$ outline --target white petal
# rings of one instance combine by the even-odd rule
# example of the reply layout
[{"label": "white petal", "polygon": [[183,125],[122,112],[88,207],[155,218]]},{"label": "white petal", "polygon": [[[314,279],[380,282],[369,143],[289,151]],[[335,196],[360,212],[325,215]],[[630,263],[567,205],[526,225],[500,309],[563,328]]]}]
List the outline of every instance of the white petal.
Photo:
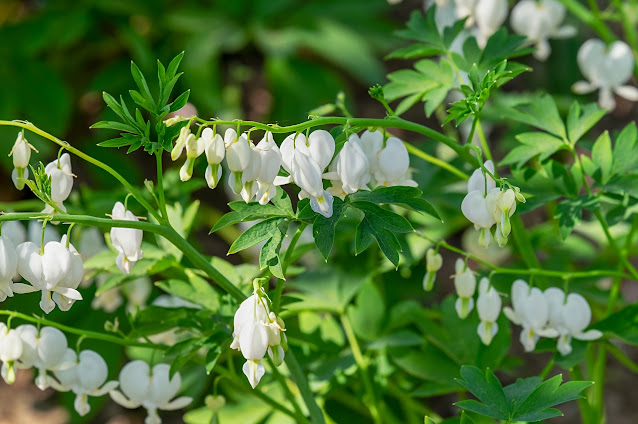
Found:
[{"label": "white petal", "polygon": [[261,362],[252,361],[248,359],[243,366],[242,369],[244,373],[248,379],[253,389],[258,385],[261,379],[265,373],[265,368]]},{"label": "white petal", "polygon": [[618,87],[614,89],[614,92],[619,96],[631,101],[636,102],[638,101],[638,88],[637,88],[633,86],[624,85]]},{"label": "white petal", "polygon": [[604,334],[598,330],[593,329],[585,332],[578,333],[573,335],[573,338],[581,340],[584,340],[589,341],[599,339]]},{"label": "white petal", "polygon": [[586,81],[585,81],[580,80],[573,84],[571,88],[574,93],[579,94],[587,94],[592,92],[596,90],[598,88],[597,87],[590,83]]}]

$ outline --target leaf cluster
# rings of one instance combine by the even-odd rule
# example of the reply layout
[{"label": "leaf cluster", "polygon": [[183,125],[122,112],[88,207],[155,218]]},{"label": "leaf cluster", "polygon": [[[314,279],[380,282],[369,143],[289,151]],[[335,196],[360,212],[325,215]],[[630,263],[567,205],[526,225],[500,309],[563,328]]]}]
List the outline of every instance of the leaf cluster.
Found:
[{"label": "leaf cluster", "polygon": [[560,411],[552,407],[564,403],[584,397],[578,394],[593,383],[586,381],[571,381],[561,384],[563,376],[557,375],[543,382],[540,377],[532,377],[518,380],[513,384],[503,387],[498,379],[489,368],[485,373],[473,366],[463,366],[461,370],[462,379],[457,379],[458,383],[464,387],[479,400],[464,400],[454,404],[465,410],[496,419],[503,420],[509,423],[518,421],[535,422],[563,415]]},{"label": "leaf cluster", "polygon": [[[185,91],[172,102],[168,103],[173,89],[182,73],[177,71],[184,54],[183,51],[171,61],[167,68],[158,60],[157,65],[158,91],[156,97],[152,94],[146,79],[137,65],[131,61],[131,73],[138,90],[129,90],[130,97],[137,106],[132,115],[122,95],[118,101],[108,93],[103,92],[103,99],[108,106],[122,121],[101,121],[94,124],[90,128],[101,128],[121,131],[120,136],[97,144],[103,147],[120,147],[129,146],[127,153],[143,148],[148,153],[152,154],[161,149],[169,151],[172,147],[172,142],[186,122],[180,122],[171,126],[166,126],[162,119],[168,114],[176,111],[183,107],[188,101],[190,90]],[[140,109],[147,111],[144,115]],[[145,114],[151,119],[145,119]]]}]

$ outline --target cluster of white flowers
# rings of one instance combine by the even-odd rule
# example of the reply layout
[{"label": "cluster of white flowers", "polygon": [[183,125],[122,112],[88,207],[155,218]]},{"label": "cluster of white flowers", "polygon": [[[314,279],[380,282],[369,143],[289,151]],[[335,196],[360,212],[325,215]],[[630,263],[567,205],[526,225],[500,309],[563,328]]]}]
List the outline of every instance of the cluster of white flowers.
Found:
[{"label": "cluster of white flowers", "polygon": [[[45,313],[51,312],[57,304],[61,310],[68,311],[76,300],[82,300],[82,296],[76,289],[82,281],[84,274],[84,266],[79,254],[72,244],[68,243],[64,234],[60,242],[50,241],[41,246],[29,241],[22,243],[16,247],[10,237],[0,235],[0,300],[4,300],[8,297],[12,297],[16,293],[23,293],[42,292],[40,306]],[[12,282],[17,274],[30,284]]]},{"label": "cluster of white flowers", "polygon": [[161,409],[166,410],[180,409],[188,405],[193,399],[186,397],[181,397],[171,401],[181,388],[181,378],[178,372],[169,380],[169,365],[159,364],[154,367],[151,374],[149,365],[141,361],[133,361],[124,366],[120,373],[119,386],[124,394],[116,390],[118,381],[107,381],[108,369],[106,362],[99,354],[91,350],[84,350],[77,353],[68,347],[68,342],[64,333],[53,327],[46,326],[39,329],[29,324],[21,325],[14,329],[8,329],[4,323],[0,323],[0,358],[2,362],[1,375],[8,384],[15,383],[15,369],[36,369],[38,373],[35,381],[38,388],[44,390],[50,387],[58,391],[65,392],[72,391],[76,396],[74,404],[75,409],[81,417],[90,413],[89,396],[99,397],[109,393],[116,402],[128,408],[146,407],[148,414],[145,424],[161,424],[157,411]]},{"label": "cluster of white flowers", "polygon": [[543,292],[535,287],[531,288],[524,280],[515,280],[512,286],[512,308],[504,307],[504,314],[514,323],[522,327],[520,338],[521,343],[526,351],[533,351],[540,337],[554,338],[558,337],[557,349],[563,356],[572,352],[571,339],[588,340],[594,340],[601,337],[602,333],[597,330],[583,331],[589,326],[591,319],[591,310],[586,300],[580,294],[570,293],[567,297],[561,289],[552,287]]},{"label": "cluster of white flowers", "polygon": [[[476,303],[478,315],[481,321],[477,329],[477,332],[481,340],[485,345],[489,345],[498,331],[498,325],[496,322],[500,314],[502,304],[500,296],[485,276],[479,281],[479,293]],[[459,258],[455,264],[454,284],[458,297],[455,306],[459,318],[464,319],[470,314],[474,307],[474,297],[476,290],[476,277],[463,259]]]},{"label": "cluster of white flowers", "polygon": [[[471,176],[468,182],[468,192],[461,204],[461,209],[465,217],[474,224],[475,228],[480,231],[479,244],[484,247],[488,247],[492,240],[492,227],[496,224],[494,235],[499,246],[504,247],[507,243],[511,229],[510,218],[516,210],[516,202],[526,202],[524,198],[519,191],[511,188],[506,190],[497,187],[493,179],[479,167]],[[494,163],[488,159],[483,166],[494,175]]]},{"label": "cluster of white flowers", "polygon": [[579,94],[588,94],[599,89],[599,98],[598,102],[601,107],[612,111],[616,104],[613,93],[630,101],[638,101],[638,88],[626,84],[631,78],[635,63],[634,55],[630,47],[622,41],[616,41],[608,45],[597,39],[590,39],[580,47],[577,58],[580,69],[582,73],[588,81],[578,81],[572,86],[572,90]]},{"label": "cluster of white flowers", "polygon": [[170,411],[184,408],[192,402],[192,397],[181,397],[175,398],[181,387],[181,377],[178,371],[170,378],[170,366],[166,364],[158,364],[151,368],[145,361],[136,360],[126,364],[122,369],[119,376],[119,386],[121,391],[110,389],[110,395],[113,400],[124,407],[133,409],[143,406],[147,411],[147,416],[144,424],[161,424],[162,421],[158,414],[158,410],[165,410]]},{"label": "cluster of white flowers", "polygon": [[[272,133],[267,132],[256,145],[251,141],[249,132],[240,135],[233,129],[227,129],[223,138],[210,128],[205,128],[198,139],[187,127],[183,127],[171,153],[171,158],[176,161],[186,149],[186,160],[180,171],[180,178],[184,181],[191,179],[196,158],[205,153],[208,164],[205,177],[210,188],[215,188],[222,177],[221,163],[225,159],[230,173],[229,184],[234,193],[241,196],[245,202],[256,201],[266,205],[275,195],[277,186],[293,183],[300,187],[299,199],[308,198],[314,211],[328,217],[332,216],[333,196],[342,198],[359,190],[366,190],[378,186],[417,185],[409,177],[409,157],[407,149],[401,140],[390,136],[384,143],[384,134],[379,131],[365,131],[362,135],[352,134],[335,157],[335,141],[331,134],[324,130],[316,130],[308,135],[297,133],[287,136],[279,147],[275,142]],[[331,187],[324,189],[324,180],[331,181]],[[282,167],[288,176],[278,176]]]},{"label": "cluster of white flowers", "polygon": [[268,308],[268,299],[263,289],[256,286],[253,294],[243,302],[235,313],[234,320],[233,340],[230,347],[239,350],[246,360],[242,369],[252,387],[255,388],[265,373],[265,369],[261,361],[267,352],[277,367],[283,363],[287,343],[285,333],[285,325],[282,319]]},{"label": "cluster of white flowers", "polygon": [[[118,252],[116,259],[116,263],[119,269],[124,273],[128,274],[135,263],[143,257],[143,253],[141,247],[143,233],[140,229],[112,227],[110,233],[111,243]],[[116,202],[112,211],[111,218],[115,220],[140,221],[139,219],[120,202]]]}]

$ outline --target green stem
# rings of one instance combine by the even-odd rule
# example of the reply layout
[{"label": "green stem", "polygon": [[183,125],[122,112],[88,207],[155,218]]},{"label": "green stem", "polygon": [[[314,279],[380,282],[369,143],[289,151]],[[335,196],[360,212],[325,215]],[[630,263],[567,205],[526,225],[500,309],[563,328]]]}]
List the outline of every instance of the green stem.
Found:
[{"label": "green stem", "polygon": [[424,152],[420,149],[408,143],[404,143],[409,153],[411,153],[416,156],[441,168],[446,170],[462,179],[466,180],[470,179],[468,175],[462,171],[448,163],[440,159],[428,154]]},{"label": "green stem", "polygon": [[634,373],[638,373],[638,364],[631,359],[617,346],[612,343],[607,343],[606,347],[609,352],[622,364],[628,369]]},{"label": "green stem", "polygon": [[166,207],[164,186],[163,185],[163,177],[162,154],[162,148],[156,152],[156,159],[157,175],[159,198],[159,207],[162,215],[168,224],[168,215]]},{"label": "green stem", "polygon": [[377,406],[377,401],[373,386],[368,373],[368,361],[363,355],[353,330],[352,326],[346,313],[342,313],[340,317],[342,325],[349,343],[355,360],[360,370],[367,398],[365,402],[367,405],[373,420],[377,424],[382,424],[383,422],[381,415]]},{"label": "green stem", "polygon": [[[301,222],[292,239],[285,253],[282,265],[282,270],[284,275],[286,275],[287,270],[290,264],[293,252],[300,238],[308,223],[304,222]],[[278,315],[280,310],[282,291],[283,293],[284,279],[278,279],[276,285],[273,303],[273,311]]]},{"label": "green stem", "polygon": [[329,125],[343,125],[348,124],[352,126],[369,127],[394,128],[402,129],[420,134],[446,145],[454,150],[459,156],[473,167],[478,167],[478,161],[462,146],[458,144],[455,140],[428,127],[393,116],[389,116],[384,119],[366,118],[328,117],[320,117],[298,124],[287,126],[281,126],[277,124],[265,124],[254,121],[245,121],[241,120],[229,121],[216,120],[208,121],[200,118],[196,118],[197,121],[206,125],[228,125],[247,126],[275,133],[289,133],[300,132],[313,127]]},{"label": "green stem", "polygon": [[42,318],[34,317],[14,311],[0,310],[0,315],[4,315],[37,324],[54,327],[64,332],[78,335],[85,338],[99,340],[111,343],[125,346],[145,348],[160,350],[167,350],[170,346],[158,344],[134,341],[106,334],[82,329],[75,327],[71,327]]},{"label": "green stem", "polygon": [[73,147],[68,142],[61,140],[54,136],[40,129],[33,124],[24,122],[0,120],[0,126],[12,126],[26,129],[51,141],[57,144],[76,156],[94,165],[110,174],[122,184],[151,215],[161,222],[161,218],[157,212],[146,200],[139,191],[134,187],[121,175],[111,167]]},{"label": "green stem", "polygon": [[483,130],[479,120],[477,124],[477,128],[476,128],[482,147],[484,152],[487,159],[493,161],[493,157],[490,148]]},{"label": "green stem", "polygon": [[577,0],[559,0],[568,10],[580,20],[599,34],[604,41],[608,43],[616,39],[614,35],[601,19],[585,7]]},{"label": "green stem", "polygon": [[285,361],[293,380],[294,380],[307,407],[311,418],[311,422],[315,424],[325,424],[325,420],[322,412],[317,404],[313,393],[309,386],[304,373],[295,356],[291,348],[289,349],[285,357]]},{"label": "green stem", "polygon": [[295,397],[291,391],[285,378],[279,371],[270,357],[267,358],[271,366],[273,373],[283,390],[285,395],[293,406],[294,410],[295,416],[297,423],[309,423],[308,419],[306,418],[296,400]]}]

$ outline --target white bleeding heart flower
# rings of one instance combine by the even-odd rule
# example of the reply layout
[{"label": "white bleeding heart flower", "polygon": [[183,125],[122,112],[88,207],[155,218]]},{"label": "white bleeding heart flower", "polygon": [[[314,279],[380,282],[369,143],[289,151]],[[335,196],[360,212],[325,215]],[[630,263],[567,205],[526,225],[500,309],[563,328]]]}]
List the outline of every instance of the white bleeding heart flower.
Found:
[{"label": "white bleeding heart flower", "polygon": [[3,227],[3,234],[0,238],[0,301],[4,301],[8,297],[13,297],[13,279],[16,274],[18,263],[18,258],[15,245],[10,237],[6,235],[6,228]]},{"label": "white bleeding heart flower", "polygon": [[423,282],[423,287],[425,291],[432,291],[435,280],[437,271],[442,267],[442,256],[436,251],[431,248],[426,251],[426,271]]},{"label": "white bleeding heart flower", "polygon": [[[109,313],[112,313],[120,307],[123,303],[123,299],[119,287],[115,287],[95,295],[91,305],[92,308],[97,310],[101,309]],[[99,289],[104,283],[108,277],[108,274],[100,274],[96,279],[96,285]]]},{"label": "white bleeding heart flower", "polygon": [[457,295],[459,296],[455,304],[455,308],[460,319],[465,319],[473,309],[474,305],[474,301],[473,297],[476,289],[476,278],[463,259],[459,258],[455,264],[455,268],[454,283]]},{"label": "white bleeding heart flower", "polygon": [[12,175],[12,180],[15,186],[18,190],[22,190],[25,185],[25,180],[29,178],[29,172],[28,167],[31,154],[31,150],[37,151],[26,139],[22,130],[18,135],[15,143],[9,155],[12,156],[14,168]]},{"label": "white bleeding heart flower", "polygon": [[333,196],[328,191],[324,190],[323,185],[322,173],[319,165],[309,155],[305,154],[300,150],[295,150],[293,155],[292,164],[291,175],[294,181],[302,190],[300,194],[300,198],[309,197],[312,210],[328,218],[332,216],[333,208]]},{"label": "white bleeding heart flower", "polygon": [[202,139],[205,146],[205,152],[208,164],[205,173],[205,177],[208,185],[212,190],[217,186],[222,176],[222,172],[221,163],[225,156],[225,144],[223,139],[220,134],[215,134],[211,128],[205,128],[202,133]]},{"label": "white bleeding heart flower", "polygon": [[445,28],[453,26],[457,19],[456,5],[454,0],[425,0],[423,3],[424,12],[427,12],[434,5],[436,5],[435,16],[435,22],[439,33],[443,34]]},{"label": "white bleeding heart flower", "polygon": [[257,178],[258,188],[256,195],[258,202],[263,205],[267,204],[276,194],[276,189],[275,180],[281,167],[282,161],[281,153],[279,148],[274,141],[272,133],[266,132],[262,140],[257,145],[257,150],[260,156],[261,165],[260,172]]},{"label": "white bleeding heart flower", "polygon": [[191,133],[189,126],[188,125],[180,128],[180,133],[171,152],[171,156],[172,162],[176,160],[181,156],[187,141]]},{"label": "white bleeding heart flower", "polygon": [[7,384],[13,384],[15,381],[15,363],[22,355],[23,350],[22,341],[17,331],[14,329],[9,330],[7,326],[4,323],[0,323],[0,361],[3,361],[1,372],[3,378]]},{"label": "white bleeding heart flower", "polygon": [[378,130],[374,131],[370,131],[366,130],[360,137],[362,149],[368,160],[370,174],[375,175],[378,171],[379,159],[379,154],[383,147],[384,136],[382,132]]},{"label": "white bleeding heart flower", "polygon": [[493,286],[491,286],[488,279],[484,277],[480,280],[479,289],[479,295],[476,304],[478,314],[481,321],[476,331],[484,345],[490,345],[491,341],[498,331],[498,325],[496,322],[501,311],[502,303],[500,296]]},{"label": "white bleeding heart flower", "polygon": [[[45,169],[45,173],[51,177],[51,199],[56,207],[66,212],[63,202],[69,197],[73,187],[73,179],[75,176],[72,172],[70,155],[68,153],[64,153],[57,159],[46,165]],[[53,207],[51,205],[47,205],[43,211],[43,213],[50,213],[54,211]]]},{"label": "white bleeding heart flower", "polygon": [[204,153],[205,147],[205,140],[201,138],[196,138],[195,134],[189,134],[187,138],[185,143],[186,151],[186,161],[180,169],[180,177],[181,181],[188,181],[192,176],[195,161],[200,155]]},{"label": "white bleeding heart flower", "polygon": [[248,167],[243,171],[241,180],[242,184],[242,188],[239,194],[240,194],[243,199],[246,203],[250,202],[256,195],[258,191],[258,187],[257,180],[260,175],[262,163],[262,157],[258,149],[249,141],[250,153],[250,162]]},{"label": "white bleeding heart flower", "polygon": [[234,318],[233,341],[230,347],[239,350],[246,360],[242,370],[254,389],[265,373],[265,369],[260,360],[268,353],[277,366],[282,363],[286,346],[285,337],[282,337],[282,332],[286,330],[282,320],[269,310],[266,299],[256,292],[251,296],[244,300],[236,312]]},{"label": "white bleeding heart flower", "polygon": [[[482,169],[475,170],[468,181],[468,193],[463,200],[461,206],[462,212],[467,219],[474,224],[475,228],[481,231],[479,239],[479,244],[484,247],[488,247],[491,242],[491,228],[496,222],[489,210],[486,198],[487,194],[495,188],[495,181],[488,175],[483,173]],[[484,165],[487,170],[494,175],[494,165],[492,161],[486,161]]]},{"label": "white bleeding heart flower", "polygon": [[[119,269],[125,274],[129,274],[135,263],[144,257],[141,248],[143,234],[142,230],[130,228],[112,227],[110,233],[111,243],[118,252],[116,263]],[[136,221],[140,221],[132,212],[127,210],[121,202],[116,202],[112,211],[111,217],[115,220]]]},{"label": "white bleeding heart flower", "polygon": [[[19,221],[7,221],[3,223],[1,229],[1,234],[3,237],[7,237],[11,240],[13,245],[16,246],[26,241],[27,241],[27,232],[24,225]],[[46,228],[50,228],[48,225]]]},{"label": "white bleeding heart flower", "polygon": [[[377,169],[374,175],[378,185],[383,186],[409,186],[416,187],[418,183],[408,178],[408,170],[410,162],[407,149],[402,141],[395,137],[391,137],[386,140],[386,146],[378,152]],[[362,146],[364,141],[362,137]]]},{"label": "white bleeding heart flower", "polygon": [[551,48],[547,39],[557,39],[570,37],[576,34],[576,29],[571,26],[561,26],[565,16],[566,12],[565,6],[556,0],[522,0],[514,6],[511,13],[510,22],[513,30],[518,34],[526,36],[535,45],[536,49],[533,56],[540,61],[546,60],[551,52]]},{"label": "white bleeding heart flower", "polygon": [[46,244],[43,249],[30,242],[23,243],[17,247],[18,264],[17,271],[30,285],[22,283],[14,283],[13,292],[18,293],[29,293],[42,291],[40,306],[43,311],[48,314],[55,308],[55,303],[52,298],[52,294],[58,293],[68,300],[82,300],[81,294],[74,288],[63,286],[70,281],[69,275],[72,271],[72,254],[63,244],[54,241]]},{"label": "white bleeding heart flower", "polygon": [[51,379],[51,386],[59,391],[72,391],[76,396],[74,403],[74,408],[80,416],[86,416],[91,410],[88,400],[88,396],[102,396],[117,388],[118,381],[106,381],[108,376],[108,368],[106,363],[102,357],[97,352],[90,350],[82,350],[78,357],[73,350],[67,348],[66,359],[73,363],[71,367],[65,370],[53,371],[57,381]]},{"label": "white bleeding heart flower", "polygon": [[601,107],[610,110],[615,109],[614,93],[630,101],[638,101],[638,88],[624,84],[630,80],[635,64],[634,56],[630,47],[622,41],[616,41],[607,46],[603,41],[596,39],[590,39],[580,47],[577,58],[580,70],[588,81],[578,81],[571,87],[576,94],[586,94],[599,89],[599,98],[598,102]]},{"label": "white bleeding heart flower", "polygon": [[251,162],[253,158],[251,144],[244,135],[237,137],[236,132],[232,129],[227,129],[224,139],[226,147],[226,162],[232,174],[229,179],[229,183],[232,189],[235,194],[240,194],[244,184],[243,173],[251,166]]},{"label": "white bleeding heart flower", "polygon": [[367,184],[370,180],[370,170],[368,160],[361,146],[361,141],[357,134],[352,134],[344,145],[342,149],[335,160],[337,161],[336,171],[341,182],[344,192],[350,194],[362,189],[368,190]]},{"label": "white bleeding heart flower", "polygon": [[324,130],[315,130],[308,136],[307,143],[310,157],[317,162],[322,173],[329,165],[333,158],[335,150],[335,140],[329,132]]},{"label": "white bleeding heart flower", "polygon": [[16,364],[20,369],[35,368],[39,371],[35,381],[36,385],[39,389],[44,390],[50,386],[52,379],[47,373],[49,371],[59,371],[67,369],[73,366],[73,362],[69,360],[67,352],[68,345],[66,337],[60,330],[52,327],[42,327],[39,332],[35,326],[27,324],[15,328],[22,342],[22,354]]},{"label": "white bleeding heart flower", "polygon": [[[68,250],[70,253],[70,268],[66,275],[65,274],[56,286],[62,288],[77,289],[83,281],[84,275],[84,268],[82,259],[79,253],[72,244],[68,243]],[[52,296],[53,301],[55,302],[62,311],[68,311],[76,300],[65,296],[59,292],[55,292]],[[65,247],[67,244],[67,234],[63,235],[60,243]]]},{"label": "white bleeding heart flower", "polygon": [[147,416],[144,424],[161,424],[162,421],[158,414],[158,410],[172,411],[184,408],[192,402],[192,397],[181,397],[175,398],[181,387],[181,377],[179,372],[174,373],[173,378],[169,378],[170,365],[164,364],[158,364],[151,369],[147,363],[140,360],[136,360],[126,364],[121,370],[119,378],[120,391],[112,389],[109,394],[115,402],[127,408],[133,409],[143,406],[147,411]]},{"label": "white bleeding heart flower", "polygon": [[510,218],[514,213],[516,209],[516,195],[514,190],[510,189],[503,191],[499,188],[493,188],[488,194],[485,199],[485,203],[488,210],[496,225],[496,229],[495,236],[498,244],[501,248],[507,244],[508,237],[511,231],[511,227]]},{"label": "white bleeding heart flower", "polygon": [[497,30],[501,28],[507,17],[509,8],[506,0],[455,0],[456,12],[456,17],[459,19],[467,18],[465,24],[467,28],[471,28],[476,38],[478,46],[484,48],[490,36],[494,34]]},{"label": "white bleeding heart flower", "polygon": [[550,316],[549,320],[550,326],[558,332],[558,337],[557,350],[564,356],[572,353],[571,340],[572,338],[586,341],[595,340],[603,336],[599,330],[594,330],[584,331],[589,325],[591,321],[591,310],[585,298],[579,294],[571,293],[565,299],[565,293],[560,289],[552,287],[544,291],[544,295],[549,305],[550,311]]},{"label": "white bleeding heart flower", "polygon": [[121,291],[128,300],[127,311],[134,316],[138,309],[143,309],[146,305],[146,303],[150,297],[153,285],[151,279],[146,275],[126,283],[121,286]]},{"label": "white bleeding heart flower", "polygon": [[549,305],[542,291],[536,287],[530,288],[526,282],[520,279],[515,281],[512,286],[511,296],[512,308],[506,306],[503,311],[507,318],[515,324],[522,326],[522,330],[520,336],[521,343],[527,352],[533,351],[539,338],[544,337],[553,338],[558,336],[557,330],[548,326],[549,315],[550,311]]}]

